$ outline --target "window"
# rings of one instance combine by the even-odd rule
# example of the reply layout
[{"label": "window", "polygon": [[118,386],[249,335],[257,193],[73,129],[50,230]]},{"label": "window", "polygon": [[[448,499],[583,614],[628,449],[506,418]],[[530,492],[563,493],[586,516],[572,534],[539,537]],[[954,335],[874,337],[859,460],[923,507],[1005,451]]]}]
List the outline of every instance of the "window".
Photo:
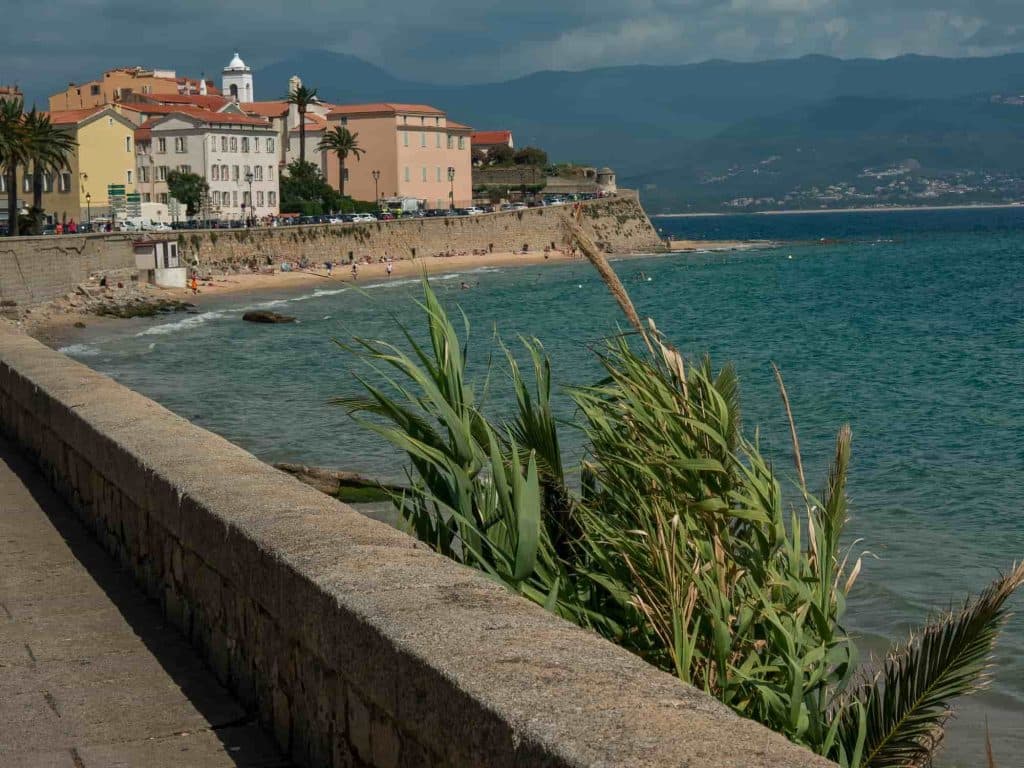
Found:
[{"label": "window", "polygon": [[232,203],[233,207],[238,207],[238,194],[237,190],[232,192]]},{"label": "window", "polygon": [[42,173],[41,176],[42,186],[43,192],[47,193],[51,193],[53,190],[53,175],[49,173]]},{"label": "window", "polygon": [[241,140],[241,151],[244,153],[248,153],[250,150],[250,142],[248,137],[243,137]]},{"label": "window", "polygon": [[421,170],[421,181],[426,182],[427,180],[427,167],[423,166]]},{"label": "window", "polygon": [[220,191],[213,191],[211,194],[211,204],[215,207],[220,205]]},{"label": "window", "polygon": [[125,146],[126,152],[131,153],[132,151],[132,136],[125,136]]},{"label": "window", "polygon": [[213,153],[217,150],[217,136],[211,136],[210,141],[210,148]]},{"label": "window", "polygon": [[251,206],[250,197],[250,193],[247,191],[243,191],[242,196],[243,200],[243,204],[246,208]]},{"label": "window", "polygon": [[453,147],[453,138],[450,134],[447,138],[447,149],[451,150]]},{"label": "window", "polygon": [[437,166],[439,167],[436,167],[436,181],[441,183],[442,179],[442,174],[441,167]]},{"label": "window", "polygon": [[425,117],[421,116],[421,125],[425,125]]},{"label": "window", "polygon": [[26,171],[23,176],[23,192],[28,193],[32,192],[32,180],[30,175]]},{"label": "window", "polygon": [[441,136],[440,132],[435,133],[436,139],[436,148],[440,148],[441,146]]},{"label": "window", "polygon": [[436,126],[440,126],[440,117],[435,117],[434,120],[435,120],[435,124]]},{"label": "window", "polygon": [[147,203],[151,202],[151,194],[149,193],[142,193],[141,200],[143,202]]},{"label": "window", "polygon": [[258,207],[264,207],[264,193],[261,191],[257,191],[256,196],[256,203]]},{"label": "window", "polygon": [[130,186],[133,182],[133,172],[130,170],[126,170],[126,183]]},{"label": "window", "polygon": [[254,181],[263,181],[263,166],[256,166],[253,168],[254,176]]},{"label": "window", "polygon": [[270,191],[268,194],[268,206],[276,206],[276,192]]},{"label": "window", "polygon": [[66,193],[71,191],[71,176],[70,172],[61,172],[59,179],[59,191]]},{"label": "window", "polygon": [[348,118],[343,116],[340,121],[342,126],[347,126],[348,122]]},{"label": "window", "polygon": [[220,181],[220,166],[214,165],[212,168],[212,181]]},{"label": "window", "polygon": [[167,176],[168,172],[168,166],[157,166],[157,181],[166,181]]},{"label": "window", "polygon": [[459,151],[464,149],[464,137],[459,135],[458,140],[458,147]]},{"label": "window", "polygon": [[191,169],[190,165],[184,164],[178,166],[178,168],[181,173],[191,173]]},{"label": "window", "polygon": [[166,153],[166,138],[161,137],[157,139],[157,153]]},{"label": "window", "polygon": [[184,153],[186,150],[186,137],[175,137],[175,153]]},{"label": "window", "polygon": [[100,93],[100,86],[98,85],[92,85],[90,88],[90,94],[94,96],[99,95]]},{"label": "window", "polygon": [[404,168],[404,180],[407,182],[411,181],[410,180],[410,169],[407,165]]},{"label": "window", "polygon": [[158,193],[158,202],[162,204],[168,204],[169,198],[169,193]]},{"label": "window", "polygon": [[408,120],[408,117],[403,115],[402,118],[402,122],[403,124],[407,124]]},{"label": "window", "polygon": [[235,152],[237,151],[237,137],[232,136],[230,139],[230,151]]},{"label": "window", "polygon": [[267,168],[267,179],[269,180],[273,180],[274,178],[274,168],[272,165],[268,165]]},{"label": "window", "polygon": [[237,182],[239,179],[239,165],[232,165],[232,180]]},{"label": "window", "polygon": [[226,136],[222,136],[220,140],[221,150],[223,152],[228,152],[228,139]]},{"label": "window", "polygon": [[144,166],[139,166],[138,170],[139,182],[144,183],[149,182],[149,178],[148,167],[143,165]]},{"label": "window", "polygon": [[243,179],[245,179],[249,176],[250,172],[250,166],[246,165],[245,167],[244,165]]},{"label": "window", "polygon": [[349,169],[344,167],[343,172],[343,177],[345,182],[349,182]]},{"label": "window", "polygon": [[229,181],[229,167],[226,165],[221,165],[221,181]]},{"label": "window", "polygon": [[254,147],[253,151],[258,154],[260,151],[260,138],[258,137],[253,138]]},{"label": "window", "polygon": [[409,146],[409,135],[407,131],[403,131],[403,145],[407,147]]},{"label": "window", "polygon": [[273,138],[267,138],[266,143],[266,151],[269,153],[274,151],[275,144]]},{"label": "window", "polygon": [[427,143],[427,137],[425,132],[421,132],[421,147],[426,147]]}]

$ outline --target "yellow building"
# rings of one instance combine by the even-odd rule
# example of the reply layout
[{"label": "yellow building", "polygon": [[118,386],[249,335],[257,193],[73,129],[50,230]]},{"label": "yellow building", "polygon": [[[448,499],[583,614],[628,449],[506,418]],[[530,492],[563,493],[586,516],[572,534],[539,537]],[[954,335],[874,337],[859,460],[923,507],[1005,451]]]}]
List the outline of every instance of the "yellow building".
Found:
[{"label": "yellow building", "polygon": [[[44,174],[42,204],[48,223],[87,222],[89,218],[110,217],[109,185],[124,185],[126,195],[135,191],[134,124],[110,106],[77,110],[56,111],[49,114],[52,124],[68,132],[75,138],[77,145],[67,168],[57,173]],[[17,194],[20,207],[26,208],[32,204],[32,175],[27,168],[19,173]],[[5,182],[0,181],[0,198],[6,198]]]}]

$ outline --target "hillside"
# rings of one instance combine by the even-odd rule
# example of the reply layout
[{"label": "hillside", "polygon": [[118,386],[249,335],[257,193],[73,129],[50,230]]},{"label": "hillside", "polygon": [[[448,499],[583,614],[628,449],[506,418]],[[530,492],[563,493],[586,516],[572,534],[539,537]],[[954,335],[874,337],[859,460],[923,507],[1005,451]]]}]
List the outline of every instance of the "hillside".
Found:
[{"label": "hillside", "polygon": [[[297,73],[327,100],[346,102],[373,100],[427,101],[447,110],[454,118],[480,128],[510,127],[519,145],[542,145],[554,159],[613,165],[625,183],[642,187],[654,210],[717,209],[741,197],[783,199],[798,189],[854,183],[865,169],[886,173],[908,160],[910,178],[954,178],[958,175],[1017,171],[1024,107],[992,102],[991,95],[1024,93],[1024,54],[965,59],[906,56],[885,60],[843,60],[821,56],[753,63],[713,61],[690,65],[613,67],[575,72],[546,71],[499,83],[455,85],[417,83],[351,56],[323,51],[307,51],[257,71],[255,79],[264,93],[285,89],[288,77]],[[998,185],[954,194],[957,199],[999,197]],[[795,200],[791,204],[817,207],[821,203]]]}]

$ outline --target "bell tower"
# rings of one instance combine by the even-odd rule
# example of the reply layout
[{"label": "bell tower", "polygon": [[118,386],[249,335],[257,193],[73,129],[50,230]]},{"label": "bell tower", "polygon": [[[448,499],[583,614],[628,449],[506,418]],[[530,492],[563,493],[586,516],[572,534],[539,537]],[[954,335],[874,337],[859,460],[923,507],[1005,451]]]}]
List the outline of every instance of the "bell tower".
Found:
[{"label": "bell tower", "polygon": [[236,51],[232,59],[222,74],[222,95],[230,97],[241,103],[250,103],[254,101],[253,77],[251,68],[246,65]]}]

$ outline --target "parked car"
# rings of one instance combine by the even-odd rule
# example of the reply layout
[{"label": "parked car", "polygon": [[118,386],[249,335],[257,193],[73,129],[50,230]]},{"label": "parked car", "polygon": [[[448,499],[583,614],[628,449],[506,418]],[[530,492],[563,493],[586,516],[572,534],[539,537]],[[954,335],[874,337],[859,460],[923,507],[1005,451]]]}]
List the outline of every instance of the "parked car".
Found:
[{"label": "parked car", "polygon": [[378,216],[378,220],[395,220],[396,218],[395,213],[388,211],[384,211],[386,212],[381,212]]},{"label": "parked car", "polygon": [[484,213],[484,210],[476,206],[471,206],[463,210],[465,215],[480,215]]},{"label": "parked car", "polygon": [[370,213],[358,213],[353,216],[353,222],[358,223],[371,223],[377,221],[376,216]]}]

